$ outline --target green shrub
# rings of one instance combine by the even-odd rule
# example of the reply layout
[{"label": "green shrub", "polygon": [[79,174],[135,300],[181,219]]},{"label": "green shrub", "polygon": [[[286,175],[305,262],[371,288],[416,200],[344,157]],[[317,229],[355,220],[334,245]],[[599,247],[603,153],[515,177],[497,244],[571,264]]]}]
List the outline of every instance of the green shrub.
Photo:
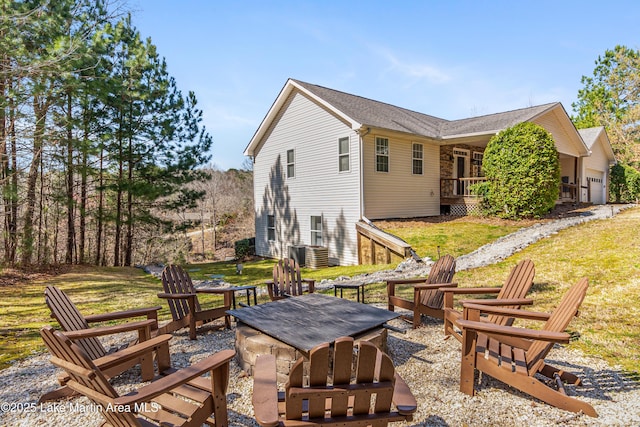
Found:
[{"label": "green shrub", "polygon": [[636,202],[640,197],[640,173],[634,168],[628,165],[618,163],[611,168],[610,197],[618,203],[623,202]]},{"label": "green shrub", "polygon": [[254,237],[249,239],[243,239],[235,242],[234,246],[236,259],[239,260],[243,260],[255,255],[255,241]]},{"label": "green shrub", "polygon": [[539,217],[550,211],[554,206],[557,199],[560,182],[560,170],[558,154],[552,135],[543,128],[533,123],[520,123],[499,133],[490,140],[484,153],[483,162],[483,170],[487,179],[487,185],[478,190],[484,193],[483,204],[488,213],[504,218],[516,219],[528,217]]}]

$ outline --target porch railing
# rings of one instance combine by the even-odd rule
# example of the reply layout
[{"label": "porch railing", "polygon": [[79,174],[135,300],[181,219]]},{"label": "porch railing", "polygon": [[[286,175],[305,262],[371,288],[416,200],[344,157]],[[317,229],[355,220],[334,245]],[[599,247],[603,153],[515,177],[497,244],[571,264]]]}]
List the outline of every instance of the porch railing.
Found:
[{"label": "porch railing", "polygon": [[470,178],[441,178],[441,197],[478,197],[477,195],[471,194],[470,187],[475,184],[486,181],[486,177],[474,177]]}]

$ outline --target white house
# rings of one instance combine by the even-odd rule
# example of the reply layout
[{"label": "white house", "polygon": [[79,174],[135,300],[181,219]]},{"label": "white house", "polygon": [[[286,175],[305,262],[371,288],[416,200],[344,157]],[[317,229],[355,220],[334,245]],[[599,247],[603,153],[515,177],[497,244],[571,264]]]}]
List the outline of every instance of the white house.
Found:
[{"label": "white house", "polygon": [[[532,122],[542,126],[553,135],[560,157],[563,184],[559,190],[559,201],[606,203],[608,169],[614,158],[604,130],[578,133],[560,102],[484,116],[450,121],[312,84],[290,79],[286,83],[246,148],[245,153],[254,159],[254,189],[256,216],[256,251],[258,255],[277,258],[289,256],[290,246],[306,245],[326,247],[331,264],[349,265],[379,260],[378,249],[371,238],[367,220],[432,216],[442,213],[465,214],[475,206],[476,200],[469,192],[469,185],[482,180],[482,156],[489,139],[498,132],[521,122]],[[388,236],[377,236],[383,240],[394,240]]]}]

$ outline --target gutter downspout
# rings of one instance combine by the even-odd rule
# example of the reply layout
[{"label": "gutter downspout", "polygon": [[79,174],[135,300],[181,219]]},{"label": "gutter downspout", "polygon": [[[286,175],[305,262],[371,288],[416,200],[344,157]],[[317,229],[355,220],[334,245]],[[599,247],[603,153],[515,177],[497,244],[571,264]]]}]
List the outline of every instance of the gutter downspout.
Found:
[{"label": "gutter downspout", "polygon": [[365,201],[364,192],[364,152],[363,154],[364,146],[364,137],[370,133],[371,129],[370,127],[367,127],[365,131],[362,133],[363,127],[356,131],[359,136],[359,152],[360,172],[359,185],[360,189],[359,215],[361,219],[365,219],[368,223],[369,222],[364,216],[364,205]]},{"label": "gutter downspout", "polygon": [[[359,185],[360,196],[359,199],[359,217],[369,223],[371,222],[364,216],[364,205],[365,201],[364,194],[364,156],[363,152],[364,146],[364,137],[369,133],[371,129],[367,128],[365,132],[361,134],[362,126],[359,130],[355,130],[359,138],[359,161],[360,165],[359,170],[360,170]],[[357,261],[359,265],[361,263],[360,254],[360,237],[358,233],[357,238],[357,244],[358,246],[356,254],[357,254]]]}]

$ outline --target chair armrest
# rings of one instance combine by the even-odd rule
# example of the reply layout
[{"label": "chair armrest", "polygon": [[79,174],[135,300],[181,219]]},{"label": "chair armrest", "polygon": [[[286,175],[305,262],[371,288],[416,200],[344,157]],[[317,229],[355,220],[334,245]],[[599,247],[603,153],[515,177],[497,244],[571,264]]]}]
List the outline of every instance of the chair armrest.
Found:
[{"label": "chair armrest", "polygon": [[458,286],[458,284],[454,282],[455,283],[451,283],[429,284],[422,284],[416,285],[413,287],[417,290],[434,290],[447,289],[454,288]]},{"label": "chair armrest", "polygon": [[270,280],[266,280],[264,283],[268,285],[272,285],[274,284],[274,280],[272,279],[268,279]]},{"label": "chair armrest", "polygon": [[150,314],[153,318],[157,318],[157,312],[163,307],[159,306],[143,308],[100,314],[83,316],[88,323],[94,323],[107,321],[112,320],[124,319],[128,318],[145,316],[149,317]]},{"label": "chair armrest", "polygon": [[135,403],[147,402],[152,399],[185,383],[206,373],[229,363],[236,353],[232,350],[223,350],[203,360],[188,367],[180,369],[145,386],[135,391],[124,396],[119,397],[114,400],[114,405],[131,405]]},{"label": "chair armrest", "polygon": [[[148,354],[161,347],[166,346],[166,351],[168,355],[169,340],[173,337],[169,334],[163,334],[148,340],[124,348],[114,353],[110,353],[93,361],[102,371],[115,365],[119,365],[128,360],[132,360],[138,357]],[[160,365],[158,369],[164,369]]]},{"label": "chair armrest", "polygon": [[503,336],[545,341],[561,343],[570,343],[570,336],[568,333],[551,331],[529,329],[510,326],[504,326],[483,322],[460,319],[456,322],[463,330],[472,330],[485,333],[492,336]]},{"label": "chair armrest", "polygon": [[481,312],[479,313],[493,314],[524,319],[546,321],[551,316],[548,313],[517,309],[490,306],[485,304],[463,304],[465,311],[475,310]]},{"label": "chair armrest", "polygon": [[254,415],[257,422],[264,427],[274,427],[279,425],[278,402],[278,395],[276,371],[276,360],[274,355],[262,355],[257,357],[253,371],[254,381],[252,401],[254,409]]},{"label": "chair armrest", "polygon": [[159,293],[156,295],[160,298],[167,299],[186,299],[194,297],[196,297],[195,293],[184,294],[180,293],[179,294],[163,293]]},{"label": "chair armrest", "polygon": [[498,306],[521,305],[533,305],[534,301],[533,299],[521,298],[523,299],[475,299],[461,300],[460,303],[464,305],[465,304],[477,304],[493,306]]},{"label": "chair armrest", "polygon": [[392,400],[397,409],[400,414],[405,415],[413,414],[417,409],[417,402],[405,381],[395,372],[395,385]]},{"label": "chair armrest", "polygon": [[149,328],[149,332],[155,325],[157,329],[157,320],[150,319],[134,322],[130,322],[116,325],[91,328],[73,331],[63,331],[62,333],[70,339],[75,340],[84,338],[95,337],[114,334],[116,333],[127,332],[138,330],[143,330]]},{"label": "chair armrest", "polygon": [[392,286],[404,284],[410,284],[425,283],[427,279],[427,277],[421,277],[423,278],[402,279],[395,279],[387,280],[386,282],[387,286],[392,285]]},{"label": "chair armrest", "polygon": [[442,288],[441,291],[446,293],[450,292],[456,295],[465,294],[471,295],[472,294],[487,294],[498,293],[502,288],[484,287],[468,288],[457,288],[453,289],[449,288]]}]

